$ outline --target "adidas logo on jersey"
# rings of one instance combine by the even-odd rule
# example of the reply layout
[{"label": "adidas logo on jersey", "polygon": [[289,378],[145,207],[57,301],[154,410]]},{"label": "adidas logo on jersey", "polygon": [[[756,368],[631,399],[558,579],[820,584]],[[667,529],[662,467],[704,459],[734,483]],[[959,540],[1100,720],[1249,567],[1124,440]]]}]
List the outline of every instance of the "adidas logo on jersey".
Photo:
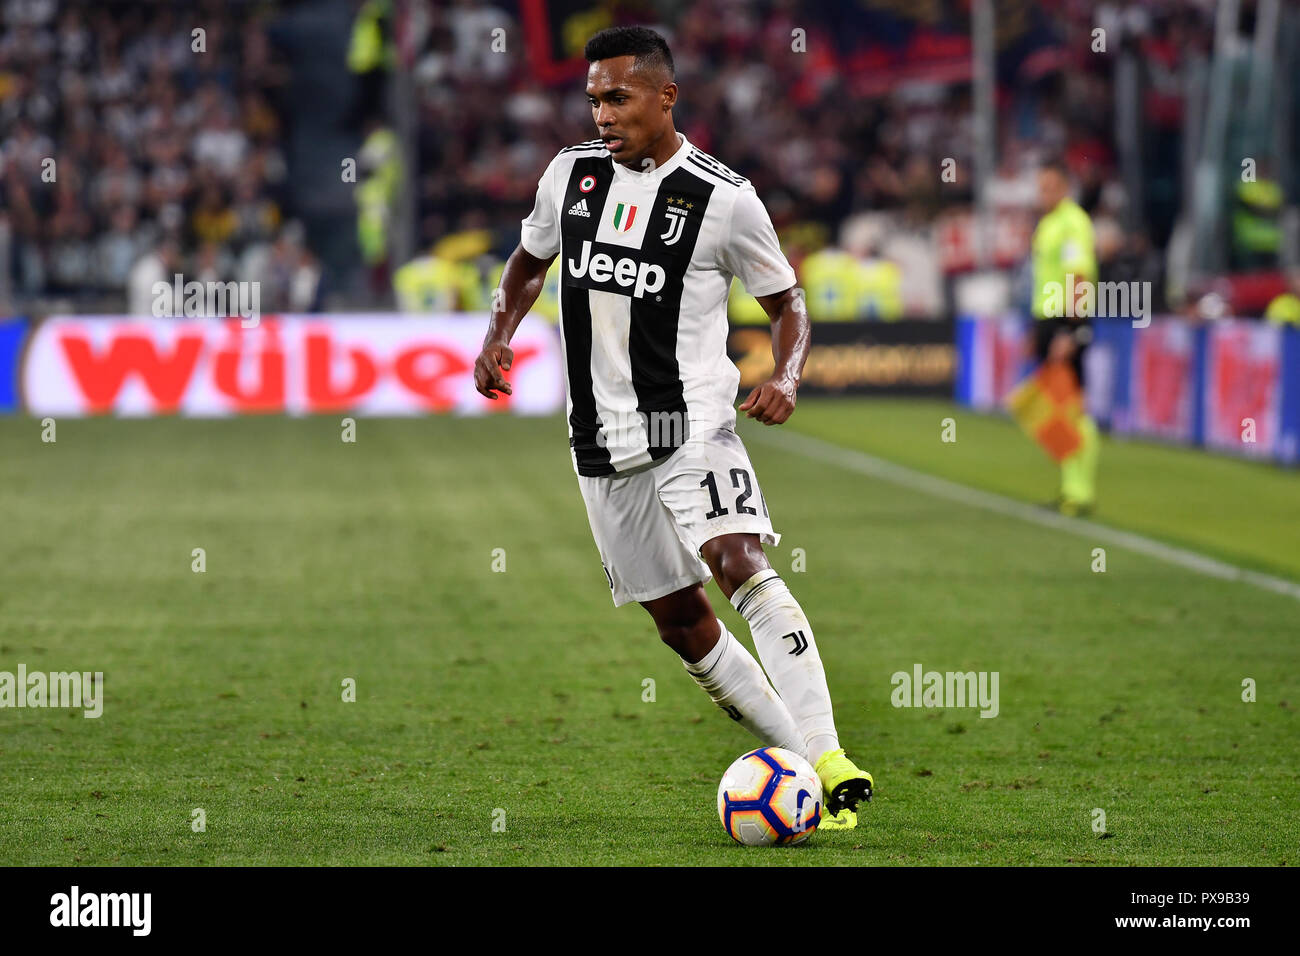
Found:
[{"label": "adidas logo on jersey", "polygon": [[[663,289],[667,276],[665,269],[659,265],[626,257],[615,259],[613,255],[603,251],[592,254],[593,244],[592,240],[583,240],[580,260],[570,259],[567,264],[569,274],[575,279],[587,280],[579,284],[589,288],[627,295],[626,289],[631,288],[630,294],[636,298],[641,298],[647,293],[656,293]],[[603,248],[612,249],[619,248],[601,244]]]},{"label": "adidas logo on jersey", "polygon": [[586,200],[584,197],[568,209],[568,214],[587,218],[590,218],[591,213],[588,209]]}]

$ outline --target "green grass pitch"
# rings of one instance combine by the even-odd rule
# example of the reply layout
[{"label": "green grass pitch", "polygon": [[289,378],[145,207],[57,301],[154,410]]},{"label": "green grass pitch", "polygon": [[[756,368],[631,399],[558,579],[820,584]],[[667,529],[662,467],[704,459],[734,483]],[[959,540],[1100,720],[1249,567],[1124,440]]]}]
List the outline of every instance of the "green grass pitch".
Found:
[{"label": "green grass pitch", "polygon": [[[810,616],[827,667],[841,739],[878,784],[856,832],[816,834],[801,848],[760,850],[732,845],[714,811],[716,784],[728,763],[755,743],[699,692],[638,606],[613,609],[571,468],[560,418],[359,420],[355,445],[341,442],[338,419],[59,420],[56,444],[43,443],[35,419],[0,419],[0,669],[104,671],[105,705],[100,720],[62,709],[0,709],[0,864],[765,864],[1294,864],[1300,839],[1300,602],[1108,546],[1106,573],[1093,573],[1089,541],[821,464],[767,442],[748,442],[782,545],[768,551]],[[1156,445],[1108,441],[1103,451],[1099,520],[1290,579],[1300,579],[1300,474]],[[1052,467],[1007,421],[970,415],[942,402],[804,400],[787,427],[975,486],[1034,501],[1054,492]],[[891,707],[892,673],[924,669],[1000,672],[1000,713]],[[749,630],[710,583],[718,612],[746,644]],[[958,442],[940,443],[940,420],[957,419]],[[1256,681],[1257,701],[1242,702],[1242,679]],[[206,571],[192,571],[192,549],[205,549]],[[804,549],[806,571],[791,570],[793,548]],[[1094,808],[1105,811],[1105,835],[1093,831]],[[346,678],[356,681],[356,702],[342,700]],[[642,701],[644,679],[655,680],[655,701]]]}]

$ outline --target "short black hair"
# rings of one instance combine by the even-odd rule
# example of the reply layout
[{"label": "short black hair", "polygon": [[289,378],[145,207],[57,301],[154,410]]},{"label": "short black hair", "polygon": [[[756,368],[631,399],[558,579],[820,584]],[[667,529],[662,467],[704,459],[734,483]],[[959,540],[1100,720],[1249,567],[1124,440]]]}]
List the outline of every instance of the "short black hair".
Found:
[{"label": "short black hair", "polygon": [[584,55],[588,62],[629,55],[634,56],[636,69],[646,71],[666,70],[670,79],[675,79],[675,69],[671,52],[665,39],[658,33],[648,28],[637,26],[610,27],[593,35],[585,45]]},{"label": "short black hair", "polygon": [[1052,154],[1045,158],[1039,165],[1039,171],[1053,171],[1060,175],[1064,179],[1069,180],[1071,176],[1069,168],[1064,158],[1057,154]]}]

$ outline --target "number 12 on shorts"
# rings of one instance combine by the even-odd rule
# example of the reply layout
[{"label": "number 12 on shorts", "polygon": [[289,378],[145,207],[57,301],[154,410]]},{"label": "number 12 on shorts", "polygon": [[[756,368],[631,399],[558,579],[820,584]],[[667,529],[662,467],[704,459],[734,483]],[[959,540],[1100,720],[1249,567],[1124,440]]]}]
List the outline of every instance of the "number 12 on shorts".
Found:
[{"label": "number 12 on shorts", "polygon": [[[753,495],[753,487],[750,475],[744,468],[731,468],[730,473],[732,488],[742,492],[735,498],[735,510],[737,514],[757,515],[757,510],[745,504],[746,500]],[[722,506],[714,473],[710,471],[700,483],[700,487],[708,489],[712,508],[705,515],[706,519],[713,519],[730,513],[728,509]],[[768,516],[765,500],[760,490],[760,500],[764,516]]]}]

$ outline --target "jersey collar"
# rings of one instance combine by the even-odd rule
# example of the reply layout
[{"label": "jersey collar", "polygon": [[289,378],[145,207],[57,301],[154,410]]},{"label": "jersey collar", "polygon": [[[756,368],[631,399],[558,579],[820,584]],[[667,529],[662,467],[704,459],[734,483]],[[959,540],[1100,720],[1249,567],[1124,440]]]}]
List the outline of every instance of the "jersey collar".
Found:
[{"label": "jersey collar", "polygon": [[681,145],[664,164],[649,172],[636,172],[611,159],[614,170],[615,180],[641,184],[647,184],[657,183],[683,163],[692,146],[689,141],[682,132],[677,131],[677,136]]}]

